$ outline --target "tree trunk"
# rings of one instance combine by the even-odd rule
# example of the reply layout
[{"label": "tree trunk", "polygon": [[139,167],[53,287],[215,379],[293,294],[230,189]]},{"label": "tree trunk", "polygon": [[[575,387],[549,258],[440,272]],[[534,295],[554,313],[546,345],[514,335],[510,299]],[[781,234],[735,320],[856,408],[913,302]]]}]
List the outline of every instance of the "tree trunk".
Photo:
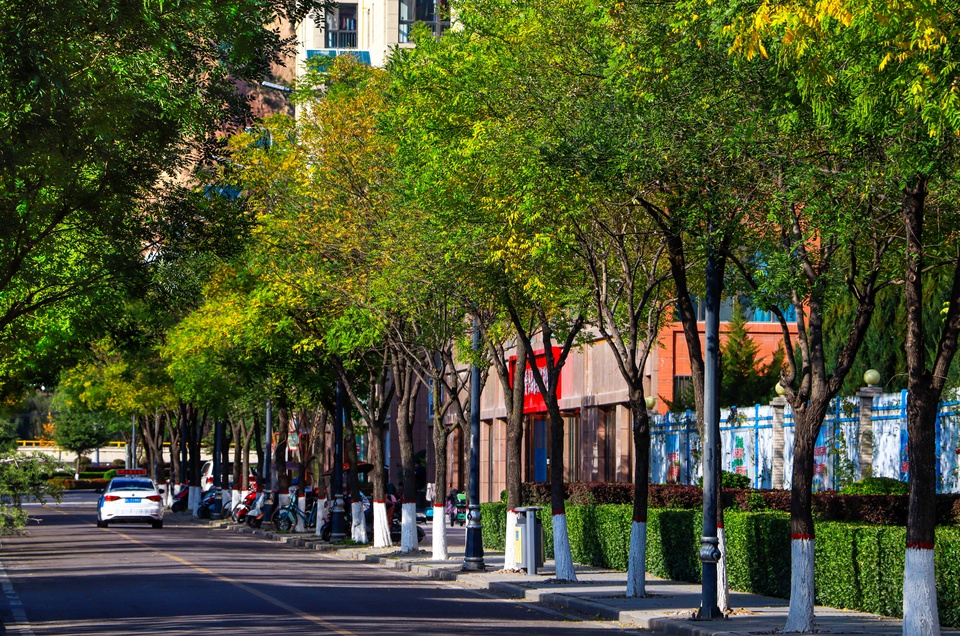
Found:
[{"label": "tree trunk", "polygon": [[384,465],[386,460],[385,455],[385,440],[387,431],[385,426],[379,425],[373,425],[368,427],[370,442],[369,450],[370,454],[370,460],[373,464],[372,479],[373,490],[372,495],[374,511],[374,547],[388,547],[392,545],[390,530],[391,522],[387,517]]},{"label": "tree trunk", "polygon": [[908,428],[909,496],[903,595],[903,634],[940,635],[935,574],[936,474],[936,421],[945,378],[957,346],[957,302],[960,286],[959,265],[955,266],[951,303],[934,362],[934,374],[927,369],[923,306],[924,302],[922,280],[924,247],[922,239],[926,190],[926,177],[918,176],[914,187],[905,189],[901,208],[907,236],[907,253],[904,291],[907,309],[907,334],[905,346],[908,376],[907,424]]},{"label": "tree trunk", "polygon": [[632,420],[635,463],[633,516],[631,528],[626,595],[628,597],[645,597],[646,524],[649,489],[650,451],[650,423],[641,384],[641,389],[631,389],[630,404]]},{"label": "tree trunk", "polygon": [[814,471],[814,448],[829,402],[829,397],[812,400],[806,405],[794,408],[795,430],[791,498],[791,590],[789,611],[784,632],[808,632],[813,630],[815,589],[814,584],[814,546],[815,538],[812,511],[812,487]]},{"label": "tree trunk", "polygon": [[416,526],[416,486],[414,461],[413,428],[417,394],[420,384],[413,370],[412,365],[399,354],[395,354],[393,369],[398,411],[397,421],[402,467],[402,487],[401,491],[402,511],[401,538],[401,553],[408,553],[418,549]]},{"label": "tree trunk", "polygon": [[507,514],[505,556],[504,569],[515,569],[522,555],[515,554],[514,532],[517,525],[518,516],[516,509],[522,506],[522,446],[524,419],[524,383],[522,379],[527,363],[527,351],[522,345],[516,348],[517,355],[513,387],[509,385],[509,374],[505,374],[501,379],[505,396],[509,395],[507,427],[506,454]]},{"label": "tree trunk", "polygon": [[548,406],[548,411],[551,435],[551,455],[550,460],[552,521],[554,536],[554,556],[557,581],[577,581],[576,574],[573,562],[565,512],[565,492],[563,452],[564,448],[564,422],[555,397]]},{"label": "tree trunk", "polygon": [[343,430],[344,439],[343,443],[345,460],[349,462],[348,481],[348,486],[350,494],[352,527],[351,528],[351,537],[353,541],[364,544],[369,542],[365,517],[363,509],[359,480],[357,449],[357,443],[354,425],[352,418],[348,417],[344,423]]}]

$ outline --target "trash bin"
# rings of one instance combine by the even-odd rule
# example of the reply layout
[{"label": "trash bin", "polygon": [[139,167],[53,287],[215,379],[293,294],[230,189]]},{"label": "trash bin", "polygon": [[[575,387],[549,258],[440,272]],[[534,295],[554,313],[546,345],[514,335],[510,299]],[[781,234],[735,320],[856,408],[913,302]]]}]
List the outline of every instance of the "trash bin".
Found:
[{"label": "trash bin", "polygon": [[542,567],[544,562],[543,549],[543,529],[542,524],[537,514],[539,507],[523,507],[515,509],[518,516],[513,540],[518,567],[526,569],[528,575],[537,575],[537,567]]}]

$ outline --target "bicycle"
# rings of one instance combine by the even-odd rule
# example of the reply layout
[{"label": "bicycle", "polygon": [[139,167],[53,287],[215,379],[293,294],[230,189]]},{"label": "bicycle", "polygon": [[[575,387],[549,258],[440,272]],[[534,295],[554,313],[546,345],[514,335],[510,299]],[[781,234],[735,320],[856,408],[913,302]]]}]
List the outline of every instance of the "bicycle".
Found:
[{"label": "bicycle", "polygon": [[283,533],[291,532],[296,526],[299,519],[303,519],[305,528],[315,528],[317,523],[318,505],[319,502],[315,500],[312,505],[309,512],[301,511],[298,505],[298,498],[294,492],[291,492],[290,500],[288,504],[277,511],[274,525],[277,531]]}]

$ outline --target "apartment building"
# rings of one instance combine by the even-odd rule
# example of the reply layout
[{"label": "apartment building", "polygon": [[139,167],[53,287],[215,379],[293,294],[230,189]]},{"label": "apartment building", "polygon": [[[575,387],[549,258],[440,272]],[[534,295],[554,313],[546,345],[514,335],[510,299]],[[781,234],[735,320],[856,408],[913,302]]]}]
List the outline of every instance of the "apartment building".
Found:
[{"label": "apartment building", "polygon": [[412,46],[410,42],[411,29],[415,23],[420,22],[432,29],[438,36],[451,26],[446,0],[362,0],[358,2],[340,2],[337,7],[321,15],[317,14],[308,17],[298,28],[299,51],[297,60],[299,69],[310,58],[320,55],[333,57],[344,54],[352,55],[362,62],[375,66],[383,66],[394,48]]}]

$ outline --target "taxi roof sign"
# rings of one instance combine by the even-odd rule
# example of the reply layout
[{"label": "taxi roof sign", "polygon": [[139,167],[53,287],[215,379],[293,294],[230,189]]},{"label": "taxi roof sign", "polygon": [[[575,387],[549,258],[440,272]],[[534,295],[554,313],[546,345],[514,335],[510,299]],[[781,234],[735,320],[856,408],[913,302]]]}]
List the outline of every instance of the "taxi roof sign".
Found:
[{"label": "taxi roof sign", "polygon": [[118,475],[146,475],[147,473],[146,469],[118,469],[116,473]]}]

